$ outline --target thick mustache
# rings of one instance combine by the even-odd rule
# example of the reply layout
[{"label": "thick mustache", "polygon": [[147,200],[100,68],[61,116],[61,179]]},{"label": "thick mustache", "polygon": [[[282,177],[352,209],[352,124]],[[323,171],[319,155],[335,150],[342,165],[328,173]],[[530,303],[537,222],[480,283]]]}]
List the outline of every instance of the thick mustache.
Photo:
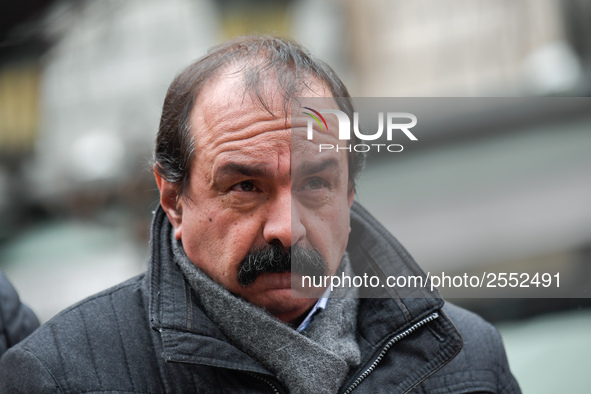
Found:
[{"label": "thick mustache", "polygon": [[327,263],[317,249],[306,249],[302,247],[295,246],[289,249],[285,249],[278,245],[271,244],[264,248],[252,251],[244,258],[239,267],[238,278],[239,283],[243,286],[247,286],[255,281],[260,274],[267,273],[274,273],[295,272],[302,275],[317,276],[324,275],[327,270]]}]

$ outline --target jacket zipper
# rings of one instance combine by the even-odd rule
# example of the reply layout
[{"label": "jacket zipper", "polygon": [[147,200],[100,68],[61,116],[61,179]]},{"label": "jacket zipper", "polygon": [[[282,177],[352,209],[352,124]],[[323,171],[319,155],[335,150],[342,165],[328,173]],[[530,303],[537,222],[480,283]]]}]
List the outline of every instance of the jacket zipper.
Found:
[{"label": "jacket zipper", "polygon": [[422,326],[438,318],[439,314],[435,312],[423,319],[418,322],[401,333],[397,335],[387,342],[387,344],[383,348],[379,355],[368,369],[359,376],[356,380],[343,394],[349,394],[370,374],[371,374],[384,357],[387,352],[393,345],[406,337]]},{"label": "jacket zipper", "polygon": [[269,380],[259,374],[252,372],[245,371],[245,373],[255,378],[264,382],[269,385],[275,394],[280,394],[280,392],[274,384]]}]

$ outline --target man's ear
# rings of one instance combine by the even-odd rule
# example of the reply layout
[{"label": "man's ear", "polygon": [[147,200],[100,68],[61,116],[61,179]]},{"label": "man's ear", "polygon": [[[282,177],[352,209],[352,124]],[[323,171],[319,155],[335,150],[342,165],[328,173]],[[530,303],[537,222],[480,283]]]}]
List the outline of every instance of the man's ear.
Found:
[{"label": "man's ear", "polygon": [[156,166],[154,166],[154,171],[155,177],[160,193],[160,203],[167,215],[174,229],[175,237],[177,240],[181,240],[182,230],[182,205],[179,200],[178,191],[178,185],[174,183],[170,183],[160,176],[156,170]]}]

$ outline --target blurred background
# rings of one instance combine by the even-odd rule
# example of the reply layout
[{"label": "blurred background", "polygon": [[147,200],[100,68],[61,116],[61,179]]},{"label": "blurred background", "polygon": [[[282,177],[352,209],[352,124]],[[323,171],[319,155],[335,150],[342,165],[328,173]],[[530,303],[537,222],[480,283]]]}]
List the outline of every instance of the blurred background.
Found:
[{"label": "blurred background", "polygon": [[[149,164],[164,93],[175,74],[218,42],[244,33],[270,33],[292,37],[334,67],[354,96],[443,97],[547,97],[547,106],[510,108],[494,106],[471,120],[461,114],[449,115],[440,132],[394,158],[370,157],[356,196],[398,237],[425,270],[457,272],[530,272],[559,269],[572,279],[569,285],[589,286],[591,275],[591,116],[588,98],[591,91],[591,1],[582,0],[209,0],[1,0],[0,5],[0,267],[43,322],[66,306],[145,270],[150,218],[159,198]],[[591,349],[591,312],[589,298],[556,298],[548,299],[476,299],[455,301],[485,316],[501,330],[514,373],[526,393],[588,392],[589,353]],[[556,98],[583,97],[562,107],[555,109]]]}]

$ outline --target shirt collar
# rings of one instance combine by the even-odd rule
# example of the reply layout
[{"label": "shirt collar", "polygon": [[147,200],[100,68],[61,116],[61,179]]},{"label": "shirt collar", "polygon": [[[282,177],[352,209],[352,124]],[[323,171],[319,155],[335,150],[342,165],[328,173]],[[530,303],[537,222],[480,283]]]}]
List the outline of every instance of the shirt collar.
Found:
[{"label": "shirt collar", "polygon": [[329,298],[331,293],[331,286],[328,286],[323,294],[317,301],[306,317],[296,329],[297,332],[302,332],[308,326],[316,312],[321,309],[325,309]]}]

